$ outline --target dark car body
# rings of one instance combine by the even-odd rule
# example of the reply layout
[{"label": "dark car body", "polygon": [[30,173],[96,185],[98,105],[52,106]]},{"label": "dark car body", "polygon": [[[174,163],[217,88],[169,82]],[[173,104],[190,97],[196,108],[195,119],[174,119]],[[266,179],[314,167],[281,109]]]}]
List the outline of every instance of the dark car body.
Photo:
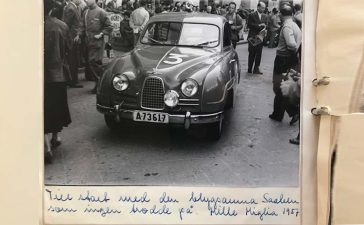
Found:
[{"label": "dark car body", "polygon": [[[135,120],[135,111],[162,113],[168,117],[168,124],[183,124],[187,130],[193,124],[209,124],[218,132],[214,134],[218,139],[221,132],[221,126],[224,110],[233,103],[234,89],[240,78],[240,69],[238,55],[230,43],[230,25],[224,17],[209,14],[191,13],[166,13],[152,17],[146,26],[150,24],[167,21],[185,24],[209,24],[217,27],[219,32],[219,42],[210,47],[154,44],[143,44],[141,36],[136,46],[132,51],[116,59],[109,64],[100,81],[97,93],[97,108],[99,112],[104,113],[107,125],[112,128],[121,118]],[[194,80],[198,85],[197,93],[191,97],[185,96],[181,90],[182,83],[189,79]],[[124,74],[128,79],[129,84],[127,89],[123,91],[116,90],[113,86],[113,80],[116,74]],[[163,96],[171,89],[178,95],[178,104],[173,107],[165,106]],[[158,122],[153,120],[147,122]]]}]

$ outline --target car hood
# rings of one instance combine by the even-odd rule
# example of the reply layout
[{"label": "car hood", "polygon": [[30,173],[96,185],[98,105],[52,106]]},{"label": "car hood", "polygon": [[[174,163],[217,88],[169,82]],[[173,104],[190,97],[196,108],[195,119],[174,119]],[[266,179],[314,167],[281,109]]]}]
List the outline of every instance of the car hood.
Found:
[{"label": "car hood", "polygon": [[[204,70],[206,71],[219,59],[219,55],[217,51],[213,49],[170,46],[143,46],[141,47],[137,47],[131,54],[132,60],[136,69],[137,69],[140,78],[153,75],[163,77],[166,81],[170,80],[179,81],[195,75],[196,74],[202,74],[198,71]],[[197,77],[194,78],[197,80],[202,80]]]}]

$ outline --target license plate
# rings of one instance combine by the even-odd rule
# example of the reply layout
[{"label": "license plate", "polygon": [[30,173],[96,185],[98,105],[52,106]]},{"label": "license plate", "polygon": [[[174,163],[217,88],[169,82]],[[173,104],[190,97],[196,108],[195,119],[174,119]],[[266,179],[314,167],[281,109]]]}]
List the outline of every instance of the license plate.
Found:
[{"label": "license plate", "polygon": [[135,121],[139,121],[157,123],[168,123],[169,121],[169,119],[168,114],[164,113],[153,112],[143,111],[136,111],[134,112],[133,113],[133,120]]}]

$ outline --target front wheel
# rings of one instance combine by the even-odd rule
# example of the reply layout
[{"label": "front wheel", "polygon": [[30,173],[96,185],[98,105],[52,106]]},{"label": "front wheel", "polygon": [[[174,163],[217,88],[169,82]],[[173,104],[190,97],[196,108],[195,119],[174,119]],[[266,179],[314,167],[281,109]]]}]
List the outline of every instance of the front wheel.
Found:
[{"label": "front wheel", "polygon": [[104,116],[105,122],[108,128],[113,131],[118,129],[120,126],[120,122],[117,121],[114,115],[109,115],[105,114]]},{"label": "front wheel", "polygon": [[210,140],[216,141],[220,139],[222,132],[222,125],[223,117],[221,116],[219,121],[217,122],[212,123],[207,125],[207,135]]}]

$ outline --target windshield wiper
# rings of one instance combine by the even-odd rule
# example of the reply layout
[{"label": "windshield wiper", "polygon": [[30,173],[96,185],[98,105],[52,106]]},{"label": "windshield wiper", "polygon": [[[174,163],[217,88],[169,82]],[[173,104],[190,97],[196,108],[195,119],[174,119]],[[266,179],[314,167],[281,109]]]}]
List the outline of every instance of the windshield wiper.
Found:
[{"label": "windshield wiper", "polygon": [[217,40],[213,40],[215,41],[209,41],[201,43],[194,45],[195,46],[202,46],[210,44],[217,42],[219,41]]}]

